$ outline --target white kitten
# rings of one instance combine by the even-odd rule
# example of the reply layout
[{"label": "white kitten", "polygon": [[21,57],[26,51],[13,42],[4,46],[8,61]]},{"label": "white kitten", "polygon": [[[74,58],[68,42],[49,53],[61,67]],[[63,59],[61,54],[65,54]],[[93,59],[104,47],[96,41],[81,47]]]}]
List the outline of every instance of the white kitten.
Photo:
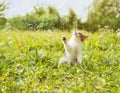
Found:
[{"label": "white kitten", "polygon": [[79,32],[73,32],[72,36],[69,42],[68,43],[66,37],[62,37],[63,45],[64,43],[65,52],[64,56],[60,58],[59,62],[58,67],[60,67],[62,63],[67,63],[75,66],[79,63],[80,65],[82,62],[82,45],[83,41],[89,36],[87,36]]}]

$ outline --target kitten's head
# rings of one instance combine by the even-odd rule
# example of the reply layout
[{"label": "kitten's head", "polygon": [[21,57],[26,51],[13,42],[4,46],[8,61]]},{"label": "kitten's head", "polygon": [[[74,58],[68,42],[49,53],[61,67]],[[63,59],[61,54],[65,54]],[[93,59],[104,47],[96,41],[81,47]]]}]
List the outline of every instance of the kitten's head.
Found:
[{"label": "kitten's head", "polygon": [[83,34],[79,32],[74,31],[73,34],[73,35],[75,39],[83,42],[84,40],[88,38],[88,36]]}]

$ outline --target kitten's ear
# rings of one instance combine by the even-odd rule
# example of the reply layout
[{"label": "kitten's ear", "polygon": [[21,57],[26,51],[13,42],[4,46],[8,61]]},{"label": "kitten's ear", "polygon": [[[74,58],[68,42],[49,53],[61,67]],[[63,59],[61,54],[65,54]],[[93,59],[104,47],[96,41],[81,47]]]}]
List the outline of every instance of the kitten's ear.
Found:
[{"label": "kitten's ear", "polygon": [[75,32],[77,31],[73,31],[73,34],[77,33]]},{"label": "kitten's ear", "polygon": [[87,36],[89,35],[86,35],[82,34],[81,37],[80,37],[82,42],[89,37]]}]

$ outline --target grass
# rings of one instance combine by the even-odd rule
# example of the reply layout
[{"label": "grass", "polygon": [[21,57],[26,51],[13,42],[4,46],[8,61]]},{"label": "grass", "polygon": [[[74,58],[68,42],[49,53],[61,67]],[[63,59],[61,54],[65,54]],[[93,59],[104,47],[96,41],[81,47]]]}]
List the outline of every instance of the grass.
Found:
[{"label": "grass", "polygon": [[62,67],[58,68],[57,67],[59,59],[63,54],[64,51],[63,46],[61,40],[61,36],[66,35],[69,39],[71,35],[71,34],[67,32],[33,32],[13,31],[0,31],[0,93],[120,93],[120,37],[115,34],[116,33],[102,32],[98,32],[93,34],[91,33],[89,34],[89,38],[84,42],[83,47],[83,52],[82,50],[83,57],[82,61],[83,63],[82,68],[79,64],[77,67],[72,67],[68,65],[63,65]]}]

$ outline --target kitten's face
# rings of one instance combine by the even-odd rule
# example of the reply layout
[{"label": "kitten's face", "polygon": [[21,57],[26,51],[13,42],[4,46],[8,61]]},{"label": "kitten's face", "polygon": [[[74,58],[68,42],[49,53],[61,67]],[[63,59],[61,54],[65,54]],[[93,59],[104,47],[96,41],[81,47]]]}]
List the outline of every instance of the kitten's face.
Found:
[{"label": "kitten's face", "polygon": [[82,42],[87,38],[89,37],[79,32],[74,31],[73,34],[76,39],[82,41]]}]

